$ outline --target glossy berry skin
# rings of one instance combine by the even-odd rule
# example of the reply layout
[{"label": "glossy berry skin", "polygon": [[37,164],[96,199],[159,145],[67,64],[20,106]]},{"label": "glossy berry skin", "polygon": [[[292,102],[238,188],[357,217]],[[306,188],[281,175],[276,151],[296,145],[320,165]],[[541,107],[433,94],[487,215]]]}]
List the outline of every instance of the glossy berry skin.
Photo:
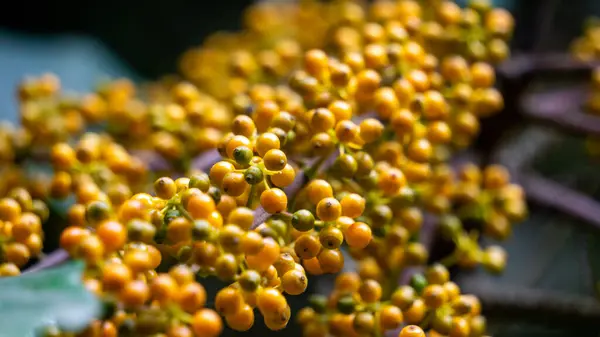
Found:
[{"label": "glossy berry skin", "polygon": [[288,202],[286,194],[281,190],[276,188],[272,188],[263,192],[260,197],[260,202],[264,209],[269,213],[278,213],[284,211],[287,207],[287,202]]},{"label": "glossy berry skin", "polygon": [[418,326],[414,325],[408,325],[401,330],[398,336],[399,337],[424,337],[426,336],[424,331]]},{"label": "glossy berry skin", "polygon": [[215,337],[220,335],[223,329],[223,324],[221,319],[216,312],[210,309],[201,309],[195,313],[192,319],[192,329],[196,335],[201,336]]}]

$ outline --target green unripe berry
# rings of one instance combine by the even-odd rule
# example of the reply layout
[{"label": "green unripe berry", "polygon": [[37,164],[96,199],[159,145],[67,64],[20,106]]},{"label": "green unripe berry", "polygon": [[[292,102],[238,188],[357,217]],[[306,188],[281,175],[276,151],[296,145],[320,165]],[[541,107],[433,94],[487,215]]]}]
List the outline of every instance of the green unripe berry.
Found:
[{"label": "green unripe berry", "polygon": [[249,164],[252,159],[253,155],[253,153],[251,149],[246,146],[239,146],[234,149],[233,154],[233,158],[236,162],[237,163],[244,166]]},{"label": "green unripe berry", "polygon": [[257,290],[261,282],[261,277],[259,273],[254,270],[247,270],[242,273],[238,279],[238,281],[242,289],[247,292],[253,292]]},{"label": "green unripe berry", "polygon": [[451,215],[447,215],[440,218],[439,223],[439,229],[441,234],[445,237],[450,239],[456,236],[454,235],[462,230],[462,225],[460,220],[458,217]]},{"label": "green unripe berry", "polygon": [[193,254],[192,248],[189,246],[183,246],[178,250],[177,255],[178,262],[179,261],[184,263],[187,262],[192,256],[192,252]]},{"label": "green unripe berry", "polygon": [[290,131],[288,132],[287,132],[285,145],[293,143],[296,138],[296,133],[294,131]]},{"label": "green unripe berry", "polygon": [[390,223],[393,216],[393,213],[390,207],[386,205],[376,205],[373,209],[369,214],[369,216],[371,219],[373,227],[382,227]]},{"label": "green unripe berry", "polygon": [[432,322],[432,326],[435,331],[445,335],[447,335],[450,331],[452,327],[452,317],[453,316],[445,314],[447,315],[438,315],[434,316],[434,318]]},{"label": "green unripe berry", "polygon": [[97,200],[92,202],[87,206],[86,213],[86,219],[90,224],[94,225],[100,223],[101,221],[109,219],[111,212],[112,212],[110,206],[106,203],[102,201]]},{"label": "green unripe berry", "polygon": [[344,240],[343,234],[341,230],[334,226],[328,226],[328,227],[319,232],[319,239],[323,247],[330,249],[336,249],[340,247]]},{"label": "green unripe berry", "polygon": [[420,274],[414,274],[411,278],[410,282],[410,286],[414,288],[417,293],[417,294],[421,294],[424,289],[427,285],[428,284],[426,279],[424,275]]},{"label": "green unripe berry", "polygon": [[338,157],[333,164],[333,168],[334,172],[345,178],[350,178],[354,176],[358,168],[358,165],[356,160],[353,156],[348,154],[345,154]]},{"label": "green unripe berry", "polygon": [[209,240],[211,237],[214,231],[212,226],[208,221],[204,220],[200,219],[202,220],[195,220],[192,229],[192,236],[194,240],[202,241]]},{"label": "green unripe berry", "polygon": [[36,199],[32,201],[32,212],[37,215],[40,219],[42,223],[46,222],[50,214],[48,208],[44,202]]},{"label": "green unripe berry", "polygon": [[255,166],[250,166],[244,173],[244,178],[245,180],[248,184],[253,185],[257,184],[263,181],[264,177],[263,171],[259,168]]},{"label": "green unripe berry", "polygon": [[267,226],[260,226],[258,229],[259,234],[265,238],[269,237],[277,241],[279,237],[279,235],[275,229],[271,227]]},{"label": "green unripe berry", "polygon": [[190,177],[189,186],[189,188],[197,188],[203,192],[205,192],[205,193],[209,190],[210,186],[210,180],[209,176],[205,173],[200,173],[194,175]]},{"label": "green unripe berry", "polygon": [[374,162],[372,158],[368,153],[364,152],[360,151],[362,152],[358,152],[354,155],[354,159],[356,160],[357,165],[357,169],[355,173],[356,176],[365,176],[369,174],[373,168],[374,166]]},{"label": "green unripe berry", "polygon": [[326,311],[327,303],[327,298],[323,295],[312,295],[309,299],[309,304],[312,309],[317,313],[321,314],[325,312]]},{"label": "green unripe berry", "polygon": [[156,234],[156,227],[150,223],[142,220],[136,219],[132,219],[127,225],[128,239],[131,241],[137,241],[141,242],[150,243],[154,238]]},{"label": "green unripe berry", "polygon": [[293,227],[297,230],[303,232],[309,231],[314,228],[315,220],[314,215],[309,211],[305,209],[302,209],[297,211],[293,214],[291,222]]},{"label": "green unripe berry", "polygon": [[216,204],[218,204],[220,202],[221,198],[221,193],[219,188],[215,186],[210,186],[208,193],[213,199],[215,203]]},{"label": "green unripe berry", "polygon": [[345,314],[350,314],[354,313],[356,307],[356,303],[354,299],[351,295],[347,295],[339,298],[337,304],[337,309],[340,313]]},{"label": "green unripe berry", "polygon": [[400,190],[399,194],[391,198],[390,204],[394,209],[399,208],[403,208],[412,206],[415,204],[417,197],[416,193],[411,187],[405,187]]},{"label": "green unripe berry", "polygon": [[284,236],[287,232],[287,225],[283,220],[279,219],[272,218],[267,221],[267,225],[271,228],[280,236]]}]

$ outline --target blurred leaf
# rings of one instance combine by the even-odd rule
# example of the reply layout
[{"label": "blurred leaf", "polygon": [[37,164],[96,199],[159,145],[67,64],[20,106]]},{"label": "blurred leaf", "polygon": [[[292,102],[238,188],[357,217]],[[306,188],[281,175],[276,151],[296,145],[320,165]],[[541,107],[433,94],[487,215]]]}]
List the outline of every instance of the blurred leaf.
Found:
[{"label": "blurred leaf", "polygon": [[94,318],[99,317],[102,311],[102,306],[98,298],[88,291],[84,286],[82,280],[83,264],[79,262],[70,262],[58,267],[20,276],[0,279],[0,337],[33,337],[47,326],[56,326],[66,331],[79,331],[85,328]]}]

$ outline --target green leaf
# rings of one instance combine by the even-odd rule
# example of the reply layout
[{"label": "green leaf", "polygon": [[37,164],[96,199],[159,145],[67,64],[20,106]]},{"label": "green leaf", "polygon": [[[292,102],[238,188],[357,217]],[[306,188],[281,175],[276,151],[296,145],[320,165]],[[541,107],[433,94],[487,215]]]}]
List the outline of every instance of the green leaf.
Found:
[{"label": "green leaf", "polygon": [[0,337],[34,337],[46,327],[51,326],[56,326],[65,331],[79,331],[83,329],[95,318],[100,317],[103,309],[100,300],[85,288],[81,279],[84,266],[82,262],[69,262],[58,267],[15,277],[0,279]]}]

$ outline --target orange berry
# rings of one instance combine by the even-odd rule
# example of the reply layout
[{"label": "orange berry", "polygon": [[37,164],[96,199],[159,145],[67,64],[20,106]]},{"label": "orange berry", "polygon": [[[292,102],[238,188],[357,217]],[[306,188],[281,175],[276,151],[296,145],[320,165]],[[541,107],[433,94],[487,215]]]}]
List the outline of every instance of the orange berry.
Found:
[{"label": "orange berry", "polygon": [[283,290],[287,293],[291,295],[298,295],[302,293],[306,290],[308,283],[307,277],[302,271],[296,270],[291,270],[282,275],[281,282]]},{"label": "orange berry", "polygon": [[383,330],[391,330],[395,329],[402,323],[403,319],[402,311],[397,307],[393,305],[385,305],[380,309],[379,318],[381,326]]},{"label": "orange berry", "polygon": [[107,291],[115,291],[121,289],[132,280],[133,276],[131,271],[126,265],[118,263],[109,263],[104,266],[102,270],[102,288]]},{"label": "orange berry", "polygon": [[193,313],[203,307],[206,302],[206,292],[204,288],[201,284],[195,282],[191,282],[181,286],[178,292],[177,299],[178,304],[180,305],[181,309],[189,313]]},{"label": "orange berry", "polygon": [[237,313],[243,305],[243,297],[239,289],[232,287],[225,287],[220,290],[217,294],[215,298],[215,309],[222,315],[231,315]]},{"label": "orange berry", "polygon": [[190,197],[187,202],[186,209],[194,219],[206,219],[211,216],[211,213],[216,210],[216,206],[213,199],[209,195],[204,193],[199,193],[201,194],[196,194]]},{"label": "orange berry", "polygon": [[121,249],[125,244],[127,240],[127,229],[121,223],[114,221],[105,221],[98,226],[96,230],[96,235],[99,237],[107,251],[112,252]]},{"label": "orange berry", "polygon": [[347,229],[344,233],[345,239],[349,246],[355,248],[362,249],[366,247],[371,242],[372,236],[372,232],[370,227],[366,223],[362,222],[355,222],[347,228]]},{"label": "orange berry", "polygon": [[255,318],[253,308],[247,304],[243,304],[239,310],[232,314],[225,316],[226,321],[228,326],[232,329],[236,331],[246,331],[250,329],[253,325]]},{"label": "orange berry", "polygon": [[360,284],[360,277],[357,273],[353,272],[345,272],[338,275],[335,280],[335,290],[342,293],[352,293],[358,291]]},{"label": "orange berry", "polygon": [[213,310],[209,309],[201,309],[194,314],[191,325],[194,332],[197,336],[216,337],[220,335],[223,329],[223,324],[221,319],[217,313]]},{"label": "orange berry", "polygon": [[72,226],[67,228],[61,233],[60,242],[60,246],[68,252],[73,253],[75,249],[81,242],[84,238],[90,235],[90,231],[86,229],[81,227]]},{"label": "orange berry", "polygon": [[297,256],[304,260],[311,259],[316,257],[321,249],[321,244],[318,238],[309,234],[303,234],[296,240],[294,246],[294,250]]},{"label": "orange berry", "polygon": [[307,187],[307,192],[309,200],[312,204],[317,205],[321,200],[326,198],[333,197],[333,190],[331,186],[327,181],[321,179],[317,179],[310,182]]},{"label": "orange berry", "polygon": [[271,188],[261,193],[260,199],[260,203],[263,208],[269,213],[277,213],[285,211],[287,208],[287,195],[281,189],[275,188]]},{"label": "orange berry", "polygon": [[331,198],[326,198],[321,200],[317,205],[316,214],[321,220],[326,221],[334,221],[342,215],[342,207],[340,203],[337,199],[329,197]]},{"label": "orange berry", "polygon": [[274,313],[282,311],[287,307],[287,302],[285,298],[282,293],[274,288],[267,288],[259,291],[257,299],[257,306],[263,315],[264,316],[268,316]]},{"label": "orange berry", "polygon": [[120,299],[126,307],[135,307],[143,305],[150,297],[150,291],[148,285],[143,281],[139,280],[135,280],[126,284],[124,288],[120,291]]},{"label": "orange berry", "polygon": [[151,283],[150,287],[150,291],[153,299],[157,300],[161,303],[165,303],[174,300],[175,295],[177,294],[178,286],[175,280],[168,274],[161,274],[154,278]]},{"label": "orange berry", "polygon": [[414,325],[409,325],[405,327],[404,327],[399,334],[398,337],[424,337],[426,336],[424,331],[418,326]]},{"label": "orange berry", "polygon": [[356,218],[362,215],[363,211],[364,212],[366,201],[363,197],[356,193],[352,193],[343,197],[340,202],[342,207],[342,215],[352,218]]},{"label": "orange berry", "polygon": [[314,275],[320,275],[324,273],[322,269],[321,268],[320,263],[316,257],[309,259],[304,259],[303,261],[303,265],[305,269],[309,274]]},{"label": "orange berry", "polygon": [[257,254],[251,255],[246,255],[246,261],[249,268],[254,269],[258,271],[265,271],[272,265],[276,262],[279,257],[280,253],[280,246],[276,241],[271,238],[264,238],[263,241],[263,248]]},{"label": "orange berry", "polygon": [[336,273],[340,271],[343,267],[344,263],[344,259],[343,255],[339,249],[323,249],[319,254],[317,258],[320,264],[322,270],[326,273]]}]

